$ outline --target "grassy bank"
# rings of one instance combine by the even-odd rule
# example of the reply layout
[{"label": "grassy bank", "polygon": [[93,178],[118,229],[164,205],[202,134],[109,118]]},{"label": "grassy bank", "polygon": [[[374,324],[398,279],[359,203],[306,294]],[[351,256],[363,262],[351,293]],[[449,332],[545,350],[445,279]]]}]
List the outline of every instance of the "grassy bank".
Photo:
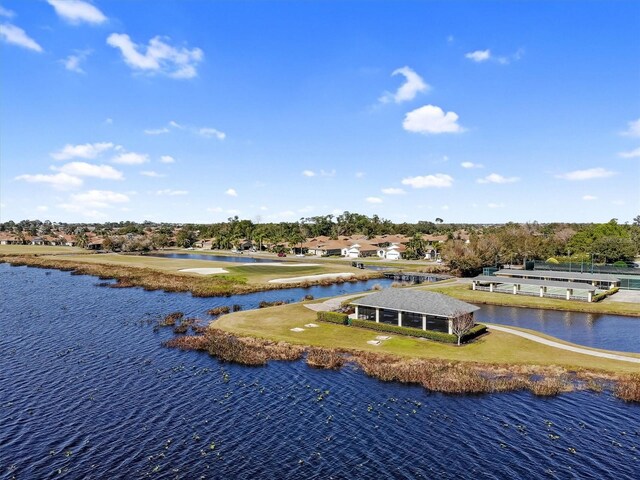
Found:
[{"label": "grassy bank", "polygon": [[[498,363],[486,363],[474,360],[467,361],[415,356],[408,358],[404,355],[385,353],[381,350],[374,351],[336,346],[312,346],[261,337],[230,333],[224,328],[209,327],[200,330],[198,335],[175,337],[164,345],[169,347],[207,352],[221,360],[249,365],[263,365],[272,360],[297,360],[304,357],[307,364],[315,368],[338,369],[346,362],[355,363],[368,375],[381,380],[417,384],[431,391],[449,393],[486,393],[527,390],[537,395],[546,396],[579,389],[599,391],[612,386],[615,395],[627,401],[640,402],[640,375],[632,373],[610,372],[600,370],[567,368],[561,365],[525,365]],[[422,342],[421,349],[428,350],[433,345]]]},{"label": "grassy bank", "polygon": [[[281,284],[266,283],[273,277],[281,278],[320,273],[333,273],[337,270],[346,272],[350,270],[345,267],[330,269],[319,267],[285,267],[263,266],[269,268],[234,267],[229,263],[192,260],[178,260],[153,257],[108,254],[94,255],[8,255],[0,255],[0,262],[6,262],[16,266],[21,265],[44,268],[49,268],[96,276],[105,279],[117,279],[116,287],[142,287],[148,290],[162,290],[172,292],[190,292],[195,296],[225,296],[296,287],[306,287],[314,285],[324,285],[344,281],[340,279],[311,280],[297,283]],[[228,274],[206,276],[179,272],[182,268],[201,268],[220,267],[228,269]],[[377,277],[376,273],[354,269],[354,279],[363,280]]]},{"label": "grassy bank", "polygon": [[533,308],[590,313],[611,314],[640,317],[640,304],[619,302],[591,303],[571,300],[555,299],[503,293],[494,293],[482,291],[472,290],[470,285],[464,284],[457,284],[453,285],[437,285],[418,288],[426,288],[430,291],[436,291],[470,303]]},{"label": "grassy bank", "polygon": [[[239,312],[224,316],[215,322],[212,327],[235,335],[262,338],[270,341],[318,347],[374,352],[394,355],[405,358],[437,359],[460,362],[477,362],[501,366],[508,365],[523,368],[535,365],[543,367],[552,366],[574,371],[596,371],[620,374],[638,372],[638,366],[627,362],[599,358],[554,348],[506,333],[494,331],[462,347],[415,338],[395,335],[377,346],[367,344],[367,340],[373,340],[379,333],[368,329],[316,322],[316,313],[300,304],[294,304],[265,309]],[[317,323],[319,327],[310,329],[303,326],[308,323]],[[291,332],[296,326],[306,329],[302,332]]]}]

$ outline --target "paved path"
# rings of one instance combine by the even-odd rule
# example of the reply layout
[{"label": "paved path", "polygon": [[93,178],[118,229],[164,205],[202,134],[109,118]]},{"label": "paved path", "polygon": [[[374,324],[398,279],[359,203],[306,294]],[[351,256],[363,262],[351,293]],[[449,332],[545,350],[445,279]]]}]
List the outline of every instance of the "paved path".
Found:
[{"label": "paved path", "polygon": [[347,300],[369,294],[373,293],[375,292],[360,292],[360,293],[352,295],[338,297],[334,297],[330,298],[325,301],[320,303],[316,303],[306,304],[304,306],[309,309],[317,312],[320,311],[333,311],[339,309],[342,303]]},{"label": "paved path", "polygon": [[552,347],[561,349],[592,356],[610,359],[635,363],[640,363],[640,358],[629,357],[627,356],[596,351],[584,348],[564,344],[528,333],[502,326],[492,324],[488,324],[488,329],[508,333],[522,337],[532,341],[547,345]]}]

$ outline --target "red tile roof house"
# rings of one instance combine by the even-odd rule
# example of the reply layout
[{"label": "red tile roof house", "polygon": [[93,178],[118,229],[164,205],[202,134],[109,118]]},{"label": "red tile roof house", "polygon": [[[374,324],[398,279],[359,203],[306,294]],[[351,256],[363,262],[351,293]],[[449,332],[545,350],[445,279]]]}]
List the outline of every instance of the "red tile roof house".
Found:
[{"label": "red tile roof house", "polygon": [[18,237],[12,234],[0,233],[0,245],[8,245],[17,244],[21,243],[18,238]]},{"label": "red tile roof house", "polygon": [[367,242],[361,242],[350,245],[342,250],[342,255],[348,258],[356,258],[363,257],[376,256],[378,252],[378,247]]}]

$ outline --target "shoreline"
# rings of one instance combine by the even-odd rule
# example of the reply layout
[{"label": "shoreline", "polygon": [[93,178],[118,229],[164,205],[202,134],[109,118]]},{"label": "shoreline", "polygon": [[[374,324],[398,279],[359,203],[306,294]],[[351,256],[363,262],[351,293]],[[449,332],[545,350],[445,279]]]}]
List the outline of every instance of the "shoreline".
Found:
[{"label": "shoreline", "polygon": [[178,274],[165,272],[151,268],[101,263],[91,263],[65,259],[60,261],[52,256],[46,258],[33,254],[19,254],[17,255],[0,255],[0,263],[6,263],[12,266],[22,266],[69,271],[73,274],[91,275],[103,280],[112,279],[117,281],[109,288],[118,288],[141,287],[147,290],[161,290],[167,292],[177,292],[190,293],[196,297],[224,297],[254,293],[265,291],[310,287],[371,280],[383,277],[374,271],[359,275],[355,274],[349,278],[328,278],[291,283],[251,283],[238,275],[228,274],[207,276]]},{"label": "shoreline", "polygon": [[314,345],[302,345],[250,336],[238,335],[210,326],[200,328],[196,335],[178,335],[162,344],[166,347],[189,351],[205,352],[222,361],[252,366],[265,366],[272,360],[291,361],[304,360],[310,367],[323,369],[338,370],[348,364],[354,365],[366,375],[381,381],[420,385],[428,391],[449,394],[488,394],[521,391],[529,391],[536,396],[547,397],[575,391],[590,391],[594,392],[611,391],[612,395],[626,402],[640,403],[640,373],[614,373],[596,369],[571,369],[556,365],[522,365],[459,361],[436,358],[409,358],[398,355],[345,348],[330,348]]}]

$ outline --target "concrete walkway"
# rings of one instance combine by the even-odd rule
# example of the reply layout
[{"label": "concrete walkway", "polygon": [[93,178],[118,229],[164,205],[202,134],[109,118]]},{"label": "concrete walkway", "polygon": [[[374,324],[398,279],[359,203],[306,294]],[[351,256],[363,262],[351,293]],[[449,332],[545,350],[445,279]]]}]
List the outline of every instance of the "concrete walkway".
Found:
[{"label": "concrete walkway", "polygon": [[345,301],[354,298],[373,293],[376,292],[362,292],[357,294],[338,297],[334,297],[330,298],[325,301],[320,303],[316,303],[306,304],[304,306],[309,309],[317,312],[322,311],[334,311],[340,308],[341,304]]},{"label": "concrete walkway", "polygon": [[519,336],[527,339],[536,342],[556,348],[583,354],[603,358],[640,364],[640,358],[637,358],[614,354],[596,351],[588,349],[564,344],[531,334],[507,327],[491,324],[487,324],[489,329],[503,332]]}]

